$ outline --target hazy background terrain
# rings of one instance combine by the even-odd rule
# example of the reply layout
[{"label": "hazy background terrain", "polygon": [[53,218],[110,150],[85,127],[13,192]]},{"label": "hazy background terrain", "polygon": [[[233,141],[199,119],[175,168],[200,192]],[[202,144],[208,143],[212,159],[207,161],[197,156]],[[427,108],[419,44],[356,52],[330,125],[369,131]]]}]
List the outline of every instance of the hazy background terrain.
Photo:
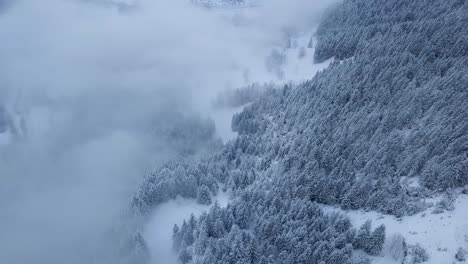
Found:
[{"label": "hazy background terrain", "polygon": [[224,11],[208,10],[191,5],[185,1],[156,0],[126,1],[23,0],[13,1],[1,0],[0,5],[0,105],[2,110],[0,152],[0,263],[80,263],[93,258],[92,254],[98,246],[102,234],[117,221],[145,170],[167,156],[171,151],[156,135],[149,133],[153,126],[161,125],[157,117],[167,112],[210,115],[209,105],[218,92],[254,81],[267,81],[269,72],[265,70],[264,58],[272,46],[281,45],[288,34],[311,28],[326,5],[321,1],[266,1],[253,10]]}]

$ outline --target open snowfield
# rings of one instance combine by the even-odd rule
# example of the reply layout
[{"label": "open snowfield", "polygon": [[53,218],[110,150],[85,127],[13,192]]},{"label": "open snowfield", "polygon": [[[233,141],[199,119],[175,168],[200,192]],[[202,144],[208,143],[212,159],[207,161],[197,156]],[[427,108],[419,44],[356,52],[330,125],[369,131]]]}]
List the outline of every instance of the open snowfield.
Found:
[{"label": "open snowfield", "polygon": [[[388,238],[395,234],[400,234],[404,237],[407,244],[411,245],[420,244],[427,252],[429,256],[429,260],[424,263],[435,264],[450,264],[455,262],[455,255],[459,247],[468,248],[468,195],[460,193],[455,202],[455,209],[452,211],[446,211],[440,214],[432,214],[433,207],[412,216],[406,216],[400,219],[393,216],[385,215],[375,212],[367,212],[360,210],[349,210],[345,212],[350,218],[354,226],[358,228],[367,220],[371,220],[374,228],[382,224],[386,226],[387,244],[388,247]],[[388,255],[388,248],[384,248],[383,256],[373,258],[373,263],[378,264],[383,264],[400,263]],[[343,210],[329,207],[325,207],[329,210]]]}]

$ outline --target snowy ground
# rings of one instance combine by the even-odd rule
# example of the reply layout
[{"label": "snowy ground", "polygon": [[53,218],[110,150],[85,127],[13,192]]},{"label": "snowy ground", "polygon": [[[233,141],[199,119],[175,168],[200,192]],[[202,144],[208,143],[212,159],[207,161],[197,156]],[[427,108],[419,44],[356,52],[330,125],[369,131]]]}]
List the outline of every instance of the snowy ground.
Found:
[{"label": "snowy ground", "polygon": [[[249,55],[244,58],[239,59],[236,69],[243,73],[233,80],[226,80],[226,89],[235,88],[254,83],[298,83],[311,78],[319,71],[327,67],[331,60],[316,65],[313,60],[314,48],[313,31],[307,32],[297,32],[293,35],[278,42],[272,42],[265,46],[251,47],[251,53],[238,53]],[[153,264],[161,261],[165,264],[176,264],[177,260],[172,249],[172,231],[174,224],[180,224],[192,214],[196,216],[207,210],[209,206],[198,205],[194,200],[188,200],[179,198],[158,206],[154,211],[152,216],[145,229],[144,236],[150,249]],[[214,120],[218,136],[225,142],[234,138],[238,135],[231,128],[231,121],[234,114],[240,112],[245,106],[218,109],[203,106],[201,112]],[[235,19],[240,24],[255,21],[256,11],[254,7],[244,9],[220,9],[215,11],[228,19]],[[224,207],[228,202],[228,195],[222,193],[215,199]],[[213,98],[218,94],[212,94]]]},{"label": "snowy ground", "polygon": [[[312,32],[303,32],[297,34],[297,36],[288,38],[282,45],[276,45],[266,49],[261,56],[252,59],[245,71],[246,84],[255,83],[299,83],[310,79],[318,72],[326,68],[330,64],[331,59],[316,65],[313,60],[315,45],[315,40]],[[206,111],[207,115],[214,120],[218,136],[222,138],[224,143],[238,136],[231,128],[231,121],[234,114],[241,112],[245,106],[239,106],[241,107],[229,108],[213,109]],[[275,51],[281,58],[281,62],[269,69],[266,65],[269,56]]]},{"label": "snowy ground", "polygon": [[[152,262],[150,263],[177,264],[177,258],[172,249],[172,232],[174,224],[181,225],[184,219],[188,219],[192,213],[197,216],[208,210],[209,206],[197,204],[195,200],[178,198],[161,205],[155,209],[149,222],[148,222],[144,231],[144,236],[150,251]],[[215,198],[222,207],[226,206],[229,200],[229,194],[220,192]]]},{"label": "snowy ground", "polygon": [[315,64],[313,59],[314,55],[316,41],[312,32],[299,33],[296,37],[291,37],[288,41],[288,46],[284,48],[283,53],[285,56],[285,63],[281,67],[284,72],[284,80],[296,83],[310,79],[318,72],[326,68],[331,63],[331,59],[321,63]]},{"label": "snowy ground", "polygon": [[[426,250],[429,255],[429,261],[424,263],[435,264],[450,264],[455,262],[455,255],[458,248],[461,247],[468,249],[468,195],[460,194],[455,202],[455,210],[442,213],[443,214],[433,214],[431,213],[434,208],[430,208],[423,212],[411,216],[407,216],[400,219],[387,215],[383,215],[375,212],[353,211],[346,211],[352,222],[355,227],[360,227],[366,220],[372,220],[373,228],[383,223],[386,227],[387,238],[394,234],[399,233],[404,237],[407,244],[413,245],[418,243]],[[372,263],[379,264],[399,263],[386,254],[384,249],[385,256],[374,258]],[[339,210],[328,207],[327,210]]]}]

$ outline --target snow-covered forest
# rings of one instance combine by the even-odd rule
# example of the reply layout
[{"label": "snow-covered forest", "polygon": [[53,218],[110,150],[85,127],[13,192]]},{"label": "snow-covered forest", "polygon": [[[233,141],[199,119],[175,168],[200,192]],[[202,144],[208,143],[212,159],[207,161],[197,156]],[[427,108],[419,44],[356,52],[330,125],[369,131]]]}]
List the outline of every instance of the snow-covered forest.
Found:
[{"label": "snow-covered forest", "polygon": [[0,181],[0,263],[193,264],[365,264],[467,263],[468,259],[468,2],[464,0],[340,0],[332,1],[310,0],[0,0]]}]

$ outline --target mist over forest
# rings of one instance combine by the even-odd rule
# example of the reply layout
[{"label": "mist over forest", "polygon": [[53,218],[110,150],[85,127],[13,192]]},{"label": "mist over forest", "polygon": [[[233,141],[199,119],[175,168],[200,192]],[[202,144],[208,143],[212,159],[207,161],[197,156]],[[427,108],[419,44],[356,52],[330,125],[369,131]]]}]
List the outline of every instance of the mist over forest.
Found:
[{"label": "mist over forest", "polygon": [[93,263],[152,264],[265,264],[464,263],[468,257],[468,54],[468,2],[461,0],[436,1],[308,0],[0,0],[0,263],[17,264]]}]

